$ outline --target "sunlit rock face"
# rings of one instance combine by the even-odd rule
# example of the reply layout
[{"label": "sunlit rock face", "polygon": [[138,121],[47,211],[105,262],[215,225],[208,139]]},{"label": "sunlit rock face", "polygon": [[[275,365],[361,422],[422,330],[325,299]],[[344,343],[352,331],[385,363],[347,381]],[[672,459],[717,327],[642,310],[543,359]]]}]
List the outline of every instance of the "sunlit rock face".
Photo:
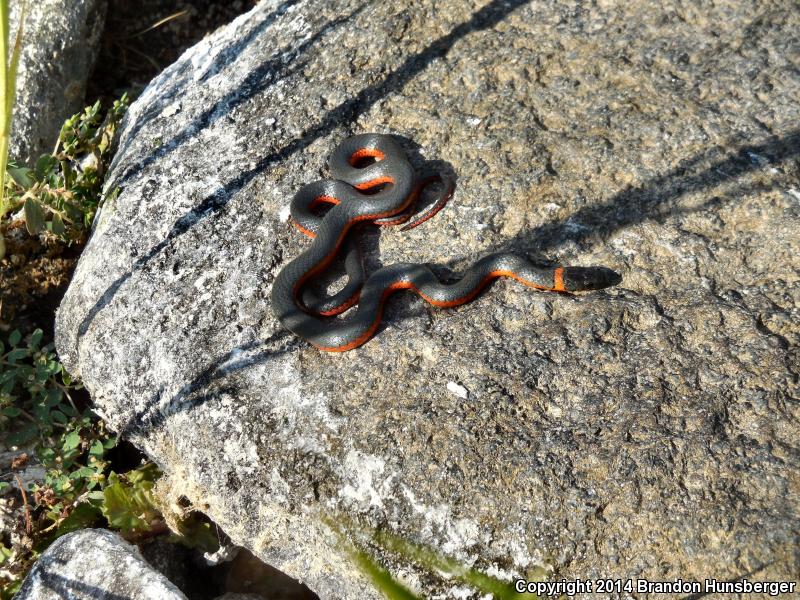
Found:
[{"label": "sunlit rock face", "polygon": [[[704,9],[685,3],[599,2],[590,9],[556,3],[425,1],[412,2],[266,2],[199,43],[155,80],[130,109],[106,187],[120,194],[103,207],[57,318],[57,347],[70,370],[82,377],[104,419],[147,451],[166,472],[170,489],[203,509],[239,544],[311,587],[322,598],[378,598],[324,518],[339,515],[425,545],[501,579],[545,569],[551,578],[736,579],[747,573],[778,581],[795,572],[798,528],[798,382],[800,213],[798,74],[792,63],[799,16],[790,3],[731,2]],[[575,296],[535,292],[512,281],[498,282],[468,306],[437,310],[409,293],[394,297],[375,339],[344,354],[323,354],[281,328],[269,304],[271,284],[280,269],[310,244],[286,219],[288,202],[301,185],[327,176],[326,159],[342,138],[370,130],[397,136],[416,168],[443,170],[456,178],[456,193],[444,211],[413,231],[364,229],[361,242],[369,269],[402,261],[432,263],[440,274],[460,271],[489,251],[515,249],[547,264],[604,265],[623,275],[620,286]],[[385,566],[423,597],[469,597],[469,587],[383,555]]]},{"label": "sunlit rock face", "polygon": [[154,569],[145,561],[137,548],[109,530],[86,529],[65,535],[52,544],[39,558],[25,580],[16,598],[20,600],[59,600],[65,598],[82,600],[186,600],[186,596],[165,577]]}]

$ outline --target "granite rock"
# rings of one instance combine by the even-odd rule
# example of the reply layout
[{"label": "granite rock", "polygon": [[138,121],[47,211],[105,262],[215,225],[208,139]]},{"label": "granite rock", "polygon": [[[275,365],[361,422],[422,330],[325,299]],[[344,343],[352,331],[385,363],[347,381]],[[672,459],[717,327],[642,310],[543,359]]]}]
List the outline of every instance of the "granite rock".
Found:
[{"label": "granite rock", "polygon": [[[797,30],[800,15],[792,2],[723,1],[702,9],[692,2],[537,3],[517,1],[330,2],[267,1],[196,45],[154,80],[129,111],[106,187],[121,194],[103,207],[57,317],[57,347],[68,368],[83,379],[104,419],[151,455],[167,473],[165,486],[203,510],[238,544],[309,586],[322,598],[378,598],[322,519],[338,513],[427,545],[479,570],[507,578],[544,569],[550,578],[787,579],[797,574],[800,525],[800,407],[797,402],[800,330],[800,122]],[[445,170],[456,178],[456,193],[445,211],[413,231],[364,232],[368,268],[400,261],[429,262],[457,272],[488,251],[514,248],[542,261],[613,267],[624,279],[615,289],[575,296],[538,293],[501,281],[468,306],[440,311],[405,293],[389,302],[384,326],[366,346],[343,354],[323,354],[282,330],[268,303],[275,274],[308,244],[286,221],[287,203],[299,186],[326,175],[325,160],[341,138],[367,130],[396,134],[417,168]],[[404,563],[387,566],[425,597],[469,597],[469,590]]]},{"label": "granite rock", "polygon": [[142,557],[137,548],[110,531],[95,529],[87,529],[68,534],[58,539],[42,554],[25,580],[17,596],[16,600],[59,600],[65,598],[78,600],[187,600],[185,596],[162,575],[154,570]]},{"label": "granite rock", "polygon": [[[87,81],[93,69],[105,20],[107,0],[38,0],[27,4],[28,10],[24,25],[24,35],[19,67],[9,156],[19,164],[33,165],[40,155],[52,151],[65,120],[83,109]],[[22,2],[16,1],[10,5],[10,27],[12,44],[17,31]]]}]

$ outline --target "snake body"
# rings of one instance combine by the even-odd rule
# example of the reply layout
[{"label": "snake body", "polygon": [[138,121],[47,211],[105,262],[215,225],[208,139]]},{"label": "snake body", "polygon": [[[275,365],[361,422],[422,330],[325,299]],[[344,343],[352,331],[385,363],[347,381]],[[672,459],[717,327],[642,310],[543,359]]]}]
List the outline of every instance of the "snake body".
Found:
[{"label": "snake body", "polygon": [[[381,322],[384,303],[390,295],[399,290],[411,289],[435,307],[453,307],[470,301],[492,280],[499,277],[510,277],[532,288],[563,292],[597,290],[616,284],[620,277],[613,271],[603,267],[537,267],[524,256],[516,253],[496,253],[480,259],[454,283],[442,283],[426,265],[400,263],[378,269],[367,278],[355,242],[346,236],[352,227],[365,221],[390,226],[407,221],[420,190],[427,182],[418,180],[402,149],[392,137],[380,134],[364,134],[347,138],[336,147],[328,163],[333,179],[316,181],[301,188],[292,200],[291,209],[292,218],[301,231],[314,238],[310,247],[284,267],[274,281],[271,294],[273,311],[283,326],[323,351],[346,351],[360,346],[373,336]],[[343,249],[345,253],[345,268],[349,281],[341,291],[328,298],[319,299],[303,288],[307,282],[324,271]],[[406,227],[415,227],[432,216],[447,202],[451,187],[445,179],[445,190],[429,211]],[[333,204],[323,218],[314,212],[320,203]],[[352,306],[357,301],[359,306],[342,318],[331,318]]]}]

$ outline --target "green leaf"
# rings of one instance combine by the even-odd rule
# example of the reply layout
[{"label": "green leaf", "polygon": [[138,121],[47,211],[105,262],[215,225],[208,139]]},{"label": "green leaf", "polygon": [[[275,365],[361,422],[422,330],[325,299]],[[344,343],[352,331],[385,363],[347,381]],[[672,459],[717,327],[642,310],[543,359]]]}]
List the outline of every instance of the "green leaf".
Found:
[{"label": "green leaf", "polygon": [[70,479],[76,479],[87,478],[91,477],[95,475],[95,470],[89,467],[82,467],[69,474]]},{"label": "green leaf", "polygon": [[26,227],[30,235],[35,235],[44,229],[45,225],[45,217],[44,212],[38,200],[30,197],[26,199],[24,206],[24,212]]},{"label": "green leaf", "polygon": [[27,348],[16,348],[10,352],[6,356],[6,360],[12,363],[22,358],[28,357],[30,353]]},{"label": "green leaf", "polygon": [[77,448],[81,441],[80,435],[77,431],[73,431],[65,436],[64,441],[62,446],[64,450],[71,450]]},{"label": "green leaf", "polygon": [[65,403],[58,408],[63,412],[63,413],[70,417],[77,417],[78,413],[69,403]]},{"label": "green leaf", "polygon": [[89,456],[102,457],[105,451],[105,449],[102,441],[96,439],[91,445],[89,451]]},{"label": "green leaf", "polygon": [[68,517],[61,522],[57,529],[57,537],[79,529],[83,529],[89,527],[99,519],[101,515],[101,511],[96,507],[89,503],[79,503],[72,511]]},{"label": "green leaf", "polygon": [[352,549],[351,554],[356,564],[372,581],[375,586],[390,600],[423,600],[415,594],[396,579],[384,568],[366,552],[360,549]]},{"label": "green leaf", "polygon": [[58,168],[58,160],[53,155],[41,155],[37,161],[35,167],[35,175],[39,181],[44,181]]},{"label": "green leaf", "polygon": [[60,163],[61,172],[64,179],[64,185],[69,188],[72,187],[75,181],[75,172],[68,160],[61,160]]},{"label": "green leaf", "polygon": [[21,340],[22,336],[19,330],[15,329],[8,337],[8,341],[10,346],[17,346]]},{"label": "green leaf", "polygon": [[38,456],[42,462],[47,463],[55,460],[56,454],[53,448],[40,448],[37,453]]},{"label": "green leaf", "polygon": [[58,236],[63,236],[66,232],[66,228],[62,219],[59,214],[55,214],[52,220],[50,225],[50,229],[52,233]]},{"label": "green leaf", "polygon": [[50,416],[52,419],[54,421],[61,424],[66,424],[68,420],[66,415],[60,411],[55,410],[50,413]]},{"label": "green leaf", "polygon": [[8,167],[7,171],[11,177],[22,189],[26,191],[32,187],[36,183],[33,170],[23,167]]},{"label": "green leaf", "polygon": [[34,439],[38,433],[38,428],[33,425],[28,425],[20,429],[12,432],[11,432],[7,439],[7,444],[14,446],[22,446]]},{"label": "green leaf", "polygon": [[69,479],[67,475],[63,474],[53,479],[51,484],[55,492],[63,492],[68,490],[72,488],[72,483]]},{"label": "green leaf", "polygon": [[[356,532],[369,537],[370,541],[395,560],[412,561],[430,572],[440,574],[461,582],[497,600],[536,600],[536,594],[517,592],[513,584],[477,570],[456,560],[439,553],[430,547],[411,542],[395,534],[382,530],[373,530],[360,526],[355,522],[344,517],[334,518],[324,515],[323,519],[344,542]],[[379,589],[390,598],[405,598],[406,591],[400,584],[363,549],[353,545],[351,550],[356,563],[364,573],[368,575]],[[350,530],[351,536],[343,535],[346,529]]]},{"label": "green leaf", "polygon": [[8,406],[0,410],[0,414],[9,417],[13,418],[18,416],[22,413],[20,409],[14,406]]},{"label": "green leaf", "polygon": [[123,531],[129,531],[135,529],[149,530],[149,523],[140,517],[145,511],[135,500],[129,488],[120,483],[114,483],[104,488],[104,499],[101,509],[111,528]]},{"label": "green leaf", "polygon": [[61,401],[63,393],[59,388],[52,388],[47,390],[44,399],[44,405],[50,408],[57,406]]},{"label": "green leaf", "polygon": [[40,329],[36,329],[31,335],[29,341],[30,346],[36,347],[38,348],[43,336],[43,331]]},{"label": "green leaf", "polygon": [[134,485],[142,483],[152,483],[161,475],[160,471],[154,463],[148,463],[139,468],[128,472],[124,476]]}]

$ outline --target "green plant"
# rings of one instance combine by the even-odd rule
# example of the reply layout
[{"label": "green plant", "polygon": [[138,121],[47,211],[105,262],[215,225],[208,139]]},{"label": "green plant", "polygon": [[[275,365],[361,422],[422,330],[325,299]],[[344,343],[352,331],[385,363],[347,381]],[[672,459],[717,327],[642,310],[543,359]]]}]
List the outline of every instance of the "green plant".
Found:
[{"label": "green plant", "polygon": [[[2,107],[0,107],[0,191],[5,189],[4,184],[8,154],[11,126],[16,89],[17,73],[23,35],[23,28],[26,14],[27,2],[21,2],[19,23],[14,45],[9,59],[9,5],[8,0],[0,0],[0,59],[2,63],[0,67],[0,94],[2,94]],[[0,198],[0,212],[2,209],[2,202],[5,198]]]},{"label": "green plant", "polygon": [[46,469],[44,484],[31,489],[36,507],[42,509],[31,517],[36,519],[31,528],[39,537],[58,528],[64,520],[70,517],[74,508],[86,499],[91,499],[93,491],[102,487],[105,482],[108,463],[104,454],[116,445],[116,438],[110,435],[102,422],[87,408],[81,408],[72,395],[81,386],[73,381],[55,355],[53,344],[42,345],[43,332],[39,328],[24,339],[17,329],[7,337],[7,345],[0,342],[0,428],[6,445],[32,448],[36,458]]},{"label": "green plant", "polygon": [[156,466],[152,463],[147,463],[142,467],[122,475],[113,472],[109,475],[108,483],[102,492],[102,503],[100,507],[103,515],[106,519],[110,528],[118,530],[125,533],[149,531],[155,522],[159,520],[161,516],[154,503],[152,495],[153,485],[160,473]]},{"label": "green plant", "polygon": [[122,95],[103,116],[99,102],[68,119],[62,127],[56,147],[52,154],[41,156],[33,169],[12,164],[7,168],[10,178],[5,186],[6,198],[0,217],[21,210],[28,231],[32,236],[46,230],[67,242],[81,241],[91,224],[100,202],[103,176],[111,156],[113,138],[129,103],[128,95]]},{"label": "green plant", "polygon": [[[0,600],[11,598],[27,571],[43,550],[59,536],[88,526],[107,526],[134,541],[168,531],[152,493],[154,483],[161,473],[152,462],[123,473],[114,472],[108,453],[117,445],[117,438],[110,433],[103,422],[85,405],[86,399],[76,396],[82,386],[71,378],[57,358],[52,343],[43,344],[43,332],[38,329],[26,337],[16,330],[10,333],[5,342],[0,341],[0,440],[19,452],[10,472],[0,474],[0,497],[16,491],[20,516],[16,537],[24,541],[9,548],[0,541]],[[176,523],[179,531],[170,540],[208,551],[217,550],[219,540],[199,513],[190,513]],[[15,471],[25,467],[34,460],[45,468],[44,480],[26,487]]]},{"label": "green plant", "polygon": [[472,568],[439,553],[429,547],[411,542],[390,532],[362,527],[353,520],[341,515],[336,517],[324,515],[323,520],[337,535],[349,551],[354,562],[382,593],[390,600],[419,600],[417,596],[389,573],[367,549],[370,545],[397,560],[415,563],[429,572],[443,575],[465,584],[483,594],[489,594],[496,600],[536,600],[536,594],[517,592],[512,584]]},{"label": "green plant", "polygon": [[[105,454],[117,441],[107,433],[103,424],[87,409],[82,409],[72,395],[81,387],[72,380],[56,357],[52,344],[42,344],[43,332],[38,329],[24,338],[18,330],[9,333],[5,343],[0,340],[0,436],[7,447],[21,447],[9,473],[3,473],[0,482],[0,493],[8,493],[12,483],[16,484],[23,505],[22,516],[16,535],[26,542],[13,548],[3,546],[0,551],[7,572],[20,575],[5,586],[11,589],[37,556],[41,547],[79,522],[88,522],[89,515],[83,505],[104,482],[107,465]],[[14,471],[24,468],[33,458],[45,468],[44,482],[27,489]]]}]

